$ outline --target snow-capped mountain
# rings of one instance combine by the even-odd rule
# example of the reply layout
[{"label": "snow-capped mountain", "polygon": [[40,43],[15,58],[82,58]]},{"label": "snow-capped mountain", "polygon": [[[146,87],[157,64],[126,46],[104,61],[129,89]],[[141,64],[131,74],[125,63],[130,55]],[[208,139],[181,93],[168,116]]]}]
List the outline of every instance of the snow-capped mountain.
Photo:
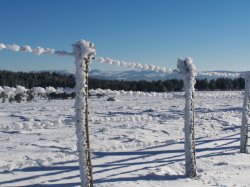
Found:
[{"label": "snow-capped mountain", "polygon": [[[112,80],[148,80],[146,81],[160,80],[179,79],[181,78],[179,74],[175,72],[173,73],[168,74],[159,72],[147,71],[133,71],[135,70],[127,71],[107,71],[95,70],[91,70],[90,72],[90,76],[93,77],[101,79]],[[239,72],[219,71],[207,71],[205,72],[198,72],[197,74],[197,78],[200,79],[208,79],[208,80],[220,78],[220,77],[225,78],[230,78],[232,79],[237,78],[243,76],[243,72]]]},{"label": "snow-capped mountain", "polygon": [[[175,72],[166,74],[166,73],[150,71],[138,71],[134,70],[124,71],[104,71],[95,69],[90,71],[90,77],[101,79],[110,80],[126,80],[130,81],[147,80],[147,81],[160,80],[179,79],[181,78],[179,74]],[[244,72],[223,71],[219,71],[206,71],[198,72],[197,74],[197,78],[200,79],[208,79],[208,80],[220,78],[228,78],[233,79],[237,78],[242,77],[244,76]],[[61,74],[66,75],[74,74],[74,72],[66,70],[51,70],[48,72],[57,72]]]}]

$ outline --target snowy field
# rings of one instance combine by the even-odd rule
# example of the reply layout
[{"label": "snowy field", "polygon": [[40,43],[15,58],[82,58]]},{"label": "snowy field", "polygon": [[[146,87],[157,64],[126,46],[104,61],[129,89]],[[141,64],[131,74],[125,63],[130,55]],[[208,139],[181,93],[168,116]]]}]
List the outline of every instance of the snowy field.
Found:
[{"label": "snowy field", "polygon": [[[91,120],[90,129],[94,182],[94,186],[99,187],[202,187],[208,186],[231,187],[250,187],[249,177],[250,171],[250,155],[239,154],[239,133],[241,122],[241,113],[243,102],[243,92],[197,92],[195,101],[196,119],[195,117],[198,178],[194,180],[185,177],[184,173],[183,114],[184,102],[183,93],[172,93],[168,98],[136,96],[117,96],[117,101],[107,101],[107,96],[100,98],[90,97],[90,114]],[[80,186],[76,147],[76,142],[74,122],[74,100],[54,100],[50,102],[42,100],[37,102],[16,104],[0,103],[0,187],[7,187],[21,186],[30,187],[37,187],[41,186],[62,187]]]}]

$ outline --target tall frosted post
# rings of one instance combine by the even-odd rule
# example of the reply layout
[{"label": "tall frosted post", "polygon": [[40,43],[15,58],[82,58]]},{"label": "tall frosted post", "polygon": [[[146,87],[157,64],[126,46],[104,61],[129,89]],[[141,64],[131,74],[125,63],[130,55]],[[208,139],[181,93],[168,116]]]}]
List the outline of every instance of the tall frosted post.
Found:
[{"label": "tall frosted post", "polygon": [[184,123],[185,141],[185,165],[186,175],[192,178],[198,177],[197,176],[196,166],[195,145],[194,123],[194,92],[195,78],[196,74],[195,67],[193,63],[191,58],[187,58],[183,59],[178,59],[177,63],[177,67],[179,70],[182,76],[185,90],[185,119]]},{"label": "tall frosted post", "polygon": [[249,153],[248,148],[248,127],[250,120],[249,122],[250,110],[250,72],[246,72],[245,75],[245,91],[243,104],[242,117],[241,133],[240,148],[240,152],[243,153]]},{"label": "tall frosted post", "polygon": [[73,53],[75,57],[76,73],[76,85],[75,90],[76,88],[75,107],[75,118],[77,141],[77,148],[79,155],[80,174],[81,180],[81,187],[93,187],[92,165],[91,162],[90,144],[89,140],[88,119],[88,77],[89,65],[91,61],[95,54],[95,49],[93,44],[86,41],[82,40],[73,45]]}]

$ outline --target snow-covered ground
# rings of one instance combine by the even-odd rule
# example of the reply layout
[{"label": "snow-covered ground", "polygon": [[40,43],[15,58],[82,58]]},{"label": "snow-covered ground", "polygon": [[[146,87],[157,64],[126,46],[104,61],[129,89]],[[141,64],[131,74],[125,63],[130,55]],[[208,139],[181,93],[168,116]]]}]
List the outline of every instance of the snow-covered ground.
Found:
[{"label": "snow-covered ground", "polygon": [[[108,96],[100,98],[90,97],[90,115],[91,119],[90,128],[94,182],[95,187],[165,187],[169,186],[184,187],[218,186],[225,187],[250,187],[249,177],[250,171],[250,154],[239,154],[239,133],[241,121],[241,113],[243,102],[243,92],[197,92],[195,103],[196,116],[195,120],[196,128],[196,138],[198,178],[194,180],[184,176],[183,113],[184,103],[183,93],[175,93],[167,99],[161,97],[127,96],[117,96],[117,101],[106,101]],[[80,182],[76,148],[73,100],[54,100],[50,102],[42,100],[37,102],[16,104],[0,103],[0,187],[29,186],[37,187],[42,186],[65,187],[79,186]]]}]

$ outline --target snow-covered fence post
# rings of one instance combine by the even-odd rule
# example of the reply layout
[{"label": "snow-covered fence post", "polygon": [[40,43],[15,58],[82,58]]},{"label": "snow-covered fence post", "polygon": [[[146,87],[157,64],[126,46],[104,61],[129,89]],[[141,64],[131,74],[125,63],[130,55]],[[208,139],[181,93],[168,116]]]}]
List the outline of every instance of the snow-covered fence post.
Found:
[{"label": "snow-covered fence post", "polygon": [[73,51],[75,57],[76,73],[76,85],[75,89],[76,93],[75,101],[76,125],[77,147],[79,154],[80,175],[81,179],[81,187],[93,187],[93,182],[92,169],[91,158],[89,138],[88,121],[88,77],[89,65],[91,61],[95,54],[95,48],[93,44],[86,41],[82,40],[73,45]]},{"label": "snow-covered fence post", "polygon": [[183,78],[183,80],[185,91],[185,122],[184,120],[185,125],[184,129],[185,133],[185,165],[186,175],[193,178],[197,177],[196,165],[195,146],[194,124],[194,92],[195,78],[196,74],[195,67],[193,63],[191,58],[187,58],[183,59],[178,59],[177,63],[177,67],[179,70]]},{"label": "snow-covered fence post", "polygon": [[245,75],[245,89],[244,98],[242,114],[242,118],[241,133],[240,149],[240,153],[248,153],[248,148],[247,150],[248,144],[248,127],[250,120],[249,122],[250,112],[250,72],[246,72]]}]

